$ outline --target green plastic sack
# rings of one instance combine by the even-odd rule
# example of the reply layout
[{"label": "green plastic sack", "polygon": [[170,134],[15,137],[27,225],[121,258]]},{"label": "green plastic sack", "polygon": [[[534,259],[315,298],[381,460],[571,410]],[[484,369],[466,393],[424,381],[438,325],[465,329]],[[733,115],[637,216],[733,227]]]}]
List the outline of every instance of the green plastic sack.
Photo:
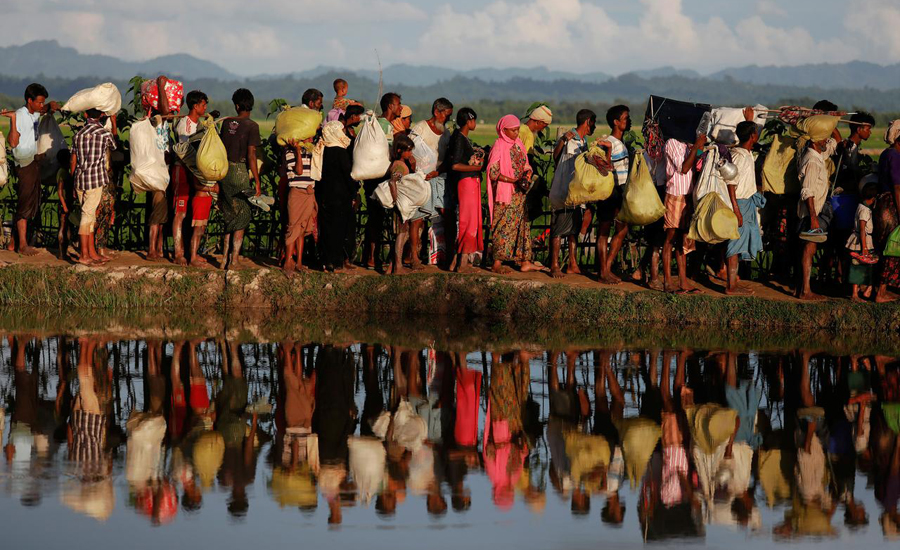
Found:
[{"label": "green plastic sack", "polygon": [[797,139],[789,136],[775,135],[771,147],[764,161],[762,175],[763,191],[779,195],[786,194],[800,194],[800,183],[795,160],[797,153]]},{"label": "green plastic sack", "polygon": [[900,257],[900,226],[896,227],[888,237],[885,247],[882,254],[883,256],[894,257]]},{"label": "green plastic sack", "polygon": [[278,144],[283,146],[292,141],[299,142],[310,138],[314,136],[322,122],[322,112],[304,107],[286,109],[280,113],[276,119],[275,126],[275,130]]},{"label": "green plastic sack", "polygon": [[828,115],[814,115],[799,121],[796,126],[799,131],[804,134],[809,136],[812,141],[820,141],[825,140],[831,137],[841,117]]},{"label": "green plastic sack", "polygon": [[631,225],[647,225],[660,219],[665,213],[665,207],[660,199],[655,187],[644,157],[642,153],[635,155],[629,176],[624,190],[622,206],[616,219]]},{"label": "green plastic sack", "polygon": [[222,180],[228,173],[229,165],[227,151],[215,127],[215,125],[211,117],[207,117],[203,123],[206,130],[201,140],[196,157],[197,167],[205,180],[214,182]]},{"label": "green plastic sack", "polygon": [[565,203],[568,208],[592,202],[605,200],[612,194],[615,183],[613,173],[611,169],[605,176],[593,165],[588,162],[591,157],[600,156],[605,152],[599,148],[591,148],[590,150],[577,156],[574,165],[574,176],[570,183]]},{"label": "green plastic sack", "polygon": [[738,220],[732,208],[715,192],[711,192],[702,197],[694,212],[691,222],[688,236],[691,240],[715,244],[740,238],[738,230]]}]

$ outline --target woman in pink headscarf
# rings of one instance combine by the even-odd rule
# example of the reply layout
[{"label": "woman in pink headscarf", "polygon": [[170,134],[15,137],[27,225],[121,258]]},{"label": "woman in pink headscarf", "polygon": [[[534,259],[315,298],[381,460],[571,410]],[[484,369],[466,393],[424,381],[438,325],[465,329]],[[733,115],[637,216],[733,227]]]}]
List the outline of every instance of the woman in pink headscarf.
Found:
[{"label": "woman in pink headscarf", "polygon": [[527,215],[525,197],[531,183],[532,169],[528,161],[525,149],[518,137],[520,120],[514,115],[505,115],[497,124],[498,138],[491,149],[487,165],[487,176],[488,204],[491,217],[493,256],[494,260],[492,271],[499,273],[509,273],[509,268],[502,266],[503,262],[515,262],[523,272],[540,270],[531,260],[532,256],[530,226]]}]

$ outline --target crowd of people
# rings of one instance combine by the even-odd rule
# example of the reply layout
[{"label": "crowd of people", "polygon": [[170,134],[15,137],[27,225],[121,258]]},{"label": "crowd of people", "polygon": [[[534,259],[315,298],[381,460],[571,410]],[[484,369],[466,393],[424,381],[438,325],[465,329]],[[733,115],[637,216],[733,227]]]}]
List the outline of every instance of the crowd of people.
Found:
[{"label": "crowd of people", "polygon": [[[539,102],[523,118],[510,114],[498,120],[494,145],[482,148],[471,141],[479,116],[469,106],[457,110],[447,98],[435,99],[431,111],[418,123],[397,92],[382,95],[376,120],[388,143],[390,164],[383,176],[359,182],[352,177],[358,125],[376,115],[348,96],[348,83],[338,78],[332,105],[315,136],[278,147],[277,188],[262,189],[259,156],[266,143],[251,115],[256,100],[248,89],[238,89],[232,98],[236,115],[219,120],[220,129],[206,130],[208,97],[198,89],[185,94],[187,115],[175,115],[181,106],[170,106],[165,93],[145,107],[171,178],[167,190],[148,192],[148,259],[161,260],[171,234],[174,261],[180,265],[208,266],[201,248],[212,211],[222,220],[221,268],[240,268],[243,240],[257,210],[276,206],[282,230],[277,256],[287,275],[313,267],[333,272],[361,267],[397,274],[422,268],[424,260],[451,271],[470,272],[480,266],[495,273],[543,271],[555,278],[581,273],[587,266],[579,264],[579,243],[595,238],[596,279],[606,285],[628,279],[671,293],[694,293],[700,275],[720,280],[726,294],[751,294],[748,266],[762,256],[769,257],[773,275],[785,280],[801,300],[822,299],[812,288],[815,263],[819,280],[832,282],[829,294],[884,303],[898,298],[889,288],[900,286],[900,215],[900,120],[891,123],[884,136],[887,147],[874,164],[860,149],[876,122],[868,113],[852,113],[846,139],[834,124],[827,134],[817,130],[799,131],[802,144],[785,172],[795,169],[800,189],[764,192],[762,162],[766,157],[758,111],[749,107],[733,130],[733,144],[712,143],[708,131],[668,136],[646,130],[656,122],[649,116],[644,122],[645,149],[637,149],[629,107],[615,104],[601,118],[610,130],[597,138],[598,114],[588,109],[579,110],[573,128],[559,131],[556,139],[543,138],[554,119],[550,107]],[[105,236],[116,218],[108,157],[123,144],[115,116],[88,108],[69,146],[58,152],[55,181],[60,207],[60,257],[67,256],[69,223],[78,227],[78,262],[93,267],[111,259]],[[25,107],[2,113],[10,118],[9,142],[17,176],[15,230],[9,247],[24,255],[35,255],[32,229],[41,202],[41,164],[53,160],[36,155],[40,119],[60,109],[42,85],[33,83],[25,90]],[[713,152],[733,171],[720,192],[737,223],[737,234],[721,243],[691,239],[698,181]],[[172,152],[173,143],[198,143],[197,133],[217,130],[228,156],[227,176],[209,186]],[[637,165],[648,164],[664,214],[642,226],[622,215]],[[609,197],[573,206],[566,197],[579,159],[614,182]],[[418,172],[427,180],[431,197],[410,214],[398,207],[407,177]],[[795,127],[806,117],[847,114],[823,100],[809,109],[789,108]],[[314,88],[303,93],[301,108],[323,112],[324,94]],[[548,202],[552,216],[548,233],[537,235],[532,226]],[[549,237],[549,266],[536,261],[533,249],[536,242]],[[356,238],[357,210],[365,203],[365,226],[360,255]],[[536,169],[546,155],[544,140],[548,140],[551,171],[539,182]],[[395,205],[386,209],[375,195],[386,181]],[[162,75],[155,82],[164,91],[168,80]],[[392,248],[384,266],[384,241]],[[617,260],[627,254],[631,267]],[[643,251],[626,244],[641,242]]]},{"label": "crowd of people", "polygon": [[[109,342],[95,337],[36,339],[29,336],[8,336],[2,347],[11,359],[7,441],[4,447],[9,475],[0,476],[0,485],[34,507],[63,472],[67,481],[60,497],[66,507],[105,520],[115,508],[114,472],[124,472],[131,507],[157,524],[171,522],[179,513],[199,511],[216,487],[227,494],[228,513],[237,518],[252,513],[250,495],[261,468],[267,470],[268,493],[279,505],[311,513],[324,503],[330,524],[341,524],[344,507],[370,503],[383,519],[420,504],[434,517],[467,512],[475,499],[489,499],[499,511],[508,511],[518,503],[541,515],[551,497],[570,504],[573,515],[587,516],[599,500],[602,523],[619,527],[627,514],[636,514],[645,540],[703,536],[707,525],[729,525],[781,538],[837,536],[834,514],[841,508],[845,527],[852,531],[870,524],[862,493],[873,488],[885,537],[897,537],[900,524],[897,487],[900,482],[900,380],[895,359],[881,356],[829,356],[810,352],[743,354],[725,351],[648,350],[499,350],[483,355],[367,344],[318,344],[288,341],[276,344],[241,344],[228,340]],[[784,508],[784,518],[764,526],[760,509]],[[490,495],[471,489],[473,475],[487,475]],[[4,410],[0,408],[0,435],[4,434]],[[869,481],[857,488],[860,473]]]}]

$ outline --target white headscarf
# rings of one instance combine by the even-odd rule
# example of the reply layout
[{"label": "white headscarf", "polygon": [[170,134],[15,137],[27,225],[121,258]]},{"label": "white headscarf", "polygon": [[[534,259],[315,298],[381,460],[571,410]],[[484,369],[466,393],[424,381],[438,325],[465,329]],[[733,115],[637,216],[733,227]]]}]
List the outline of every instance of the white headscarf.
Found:
[{"label": "white headscarf", "polygon": [[325,147],[336,147],[347,148],[350,144],[351,140],[346,134],[344,128],[344,124],[340,121],[332,121],[326,123],[323,127],[323,142]]},{"label": "white headscarf", "polygon": [[536,108],[529,114],[528,118],[535,121],[544,123],[548,125],[552,123],[552,113],[550,109],[545,105],[541,105]]},{"label": "white headscarf", "polygon": [[888,146],[893,146],[900,137],[900,119],[891,121],[891,122],[888,128],[885,133],[884,139]]}]

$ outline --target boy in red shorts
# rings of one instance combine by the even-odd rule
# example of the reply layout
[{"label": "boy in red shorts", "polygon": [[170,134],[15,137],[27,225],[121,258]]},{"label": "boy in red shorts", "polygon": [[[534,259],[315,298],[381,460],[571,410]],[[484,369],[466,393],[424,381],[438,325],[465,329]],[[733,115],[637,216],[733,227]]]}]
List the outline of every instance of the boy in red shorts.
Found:
[{"label": "boy in red shorts", "polygon": [[[199,190],[198,182],[182,163],[173,163],[172,169],[171,180],[173,191],[173,207],[175,214],[172,224],[172,231],[174,242],[175,261],[179,265],[187,265],[184,252],[183,224],[186,216],[192,187]],[[188,93],[186,97],[186,103],[189,109],[189,114],[178,122],[175,128],[176,140],[180,143],[188,141],[198,130],[200,119],[205,116],[208,101],[208,97],[201,91],[195,90]]]}]

